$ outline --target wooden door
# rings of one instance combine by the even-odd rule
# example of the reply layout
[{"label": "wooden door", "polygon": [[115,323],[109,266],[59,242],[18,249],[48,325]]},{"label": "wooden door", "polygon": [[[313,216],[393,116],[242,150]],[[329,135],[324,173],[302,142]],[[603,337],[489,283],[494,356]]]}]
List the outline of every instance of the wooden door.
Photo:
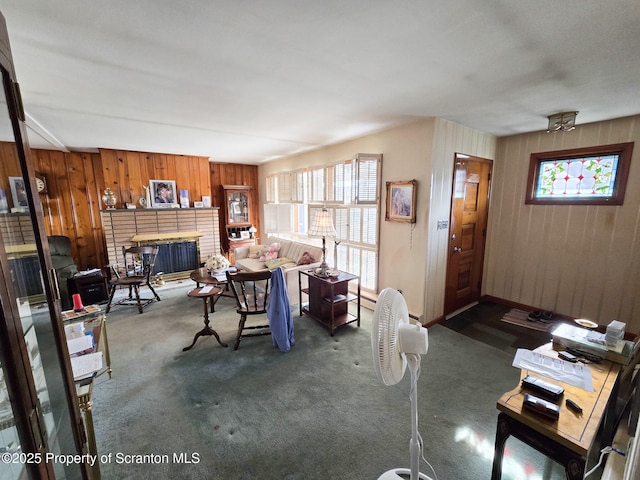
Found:
[{"label": "wooden door", "polygon": [[492,161],[460,154],[456,154],[455,160],[448,248],[448,257],[444,314],[448,314],[470,304],[480,298],[487,223]]}]

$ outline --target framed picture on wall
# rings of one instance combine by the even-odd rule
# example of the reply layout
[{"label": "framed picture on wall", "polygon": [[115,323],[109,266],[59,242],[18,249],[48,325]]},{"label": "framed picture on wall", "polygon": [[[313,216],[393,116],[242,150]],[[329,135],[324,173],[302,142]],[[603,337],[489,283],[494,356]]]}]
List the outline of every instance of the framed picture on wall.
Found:
[{"label": "framed picture on wall", "polygon": [[23,177],[9,177],[10,184],[10,188],[12,193],[13,207],[17,209],[18,208],[28,209],[28,202],[25,183]]},{"label": "framed picture on wall", "polygon": [[417,180],[410,180],[412,181],[386,182],[387,190],[386,215],[384,220],[391,221],[414,223],[416,222],[416,194]]},{"label": "framed picture on wall", "polygon": [[172,208],[176,205],[178,205],[178,199],[176,193],[176,185],[174,180],[150,180],[150,185],[152,204],[152,208]]}]

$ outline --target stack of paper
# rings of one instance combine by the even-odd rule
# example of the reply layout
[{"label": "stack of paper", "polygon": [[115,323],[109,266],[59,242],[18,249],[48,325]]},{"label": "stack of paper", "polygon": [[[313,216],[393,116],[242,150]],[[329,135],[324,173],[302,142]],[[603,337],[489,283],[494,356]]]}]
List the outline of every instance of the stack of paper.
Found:
[{"label": "stack of paper", "polygon": [[622,340],[615,346],[607,347],[603,334],[567,324],[560,324],[557,328],[552,331],[553,344],[557,346],[567,347],[577,349],[581,349],[593,354],[598,355],[608,360],[624,365],[628,365],[637,347],[633,342],[626,340]]},{"label": "stack of paper", "polygon": [[84,335],[74,338],[68,339],[67,343],[70,356],[78,355],[85,353],[90,353],[93,349],[93,339],[92,335]]},{"label": "stack of paper", "polygon": [[78,356],[71,357],[71,364],[75,382],[76,381],[81,380],[85,378],[89,378],[103,368],[103,356],[102,352],[97,352]]},{"label": "stack of paper", "polygon": [[78,322],[71,324],[65,325],[64,327],[67,340],[85,336],[85,326],[83,321]]}]

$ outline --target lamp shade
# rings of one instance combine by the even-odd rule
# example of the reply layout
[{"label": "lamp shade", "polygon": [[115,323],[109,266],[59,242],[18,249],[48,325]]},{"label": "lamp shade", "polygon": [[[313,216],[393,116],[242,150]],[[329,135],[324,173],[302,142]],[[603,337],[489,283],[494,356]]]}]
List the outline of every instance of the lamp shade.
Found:
[{"label": "lamp shade", "polygon": [[336,232],[333,223],[331,213],[325,209],[320,210],[322,211],[316,211],[315,214],[314,219],[308,231],[308,235],[317,237],[336,236]]}]

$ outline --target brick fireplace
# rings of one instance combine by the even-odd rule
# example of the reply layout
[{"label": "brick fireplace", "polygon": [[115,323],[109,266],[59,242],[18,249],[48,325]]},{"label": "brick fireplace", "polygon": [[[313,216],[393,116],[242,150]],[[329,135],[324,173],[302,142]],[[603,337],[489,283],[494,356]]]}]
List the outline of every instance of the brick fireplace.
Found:
[{"label": "brick fireplace", "polygon": [[106,237],[108,262],[112,265],[122,262],[122,248],[137,245],[159,245],[159,252],[156,262],[155,273],[162,272],[167,274],[166,278],[186,278],[191,270],[198,267],[212,254],[220,252],[220,244],[218,207],[197,209],[160,209],[102,210],[101,215]]}]

